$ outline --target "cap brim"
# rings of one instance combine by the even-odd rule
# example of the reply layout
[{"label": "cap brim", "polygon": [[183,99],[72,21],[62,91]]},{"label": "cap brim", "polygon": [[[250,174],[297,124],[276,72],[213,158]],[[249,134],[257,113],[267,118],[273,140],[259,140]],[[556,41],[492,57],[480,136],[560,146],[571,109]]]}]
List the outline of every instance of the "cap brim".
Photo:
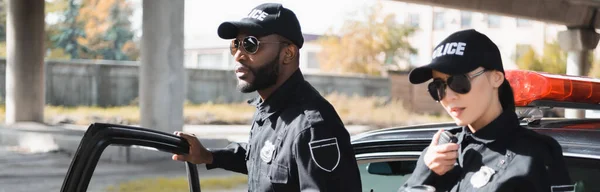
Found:
[{"label": "cap brim", "polygon": [[435,63],[431,63],[427,65],[415,68],[409,74],[409,81],[413,84],[418,84],[426,82],[432,78],[432,70],[434,70],[450,75],[465,74],[470,72],[475,69],[457,67],[452,65],[448,62],[437,62]]},{"label": "cap brim", "polygon": [[409,74],[409,81],[413,84],[418,84],[423,83],[427,81],[432,78],[432,69],[427,65],[425,66],[419,67],[412,70]]},{"label": "cap brim", "polygon": [[225,39],[232,39],[236,38],[240,31],[241,30],[248,34],[249,35],[261,36],[266,35],[264,29],[259,25],[255,23],[250,22],[238,21],[230,21],[228,22],[223,22],[218,28],[218,34],[220,38]]}]

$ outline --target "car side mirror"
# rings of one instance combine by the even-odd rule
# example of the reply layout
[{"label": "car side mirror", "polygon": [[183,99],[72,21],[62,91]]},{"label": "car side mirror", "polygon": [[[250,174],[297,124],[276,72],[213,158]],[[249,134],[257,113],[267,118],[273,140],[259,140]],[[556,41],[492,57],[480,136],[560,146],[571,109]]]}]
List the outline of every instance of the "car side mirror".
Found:
[{"label": "car side mirror", "polygon": [[415,168],[416,166],[416,161],[395,161],[393,162],[379,162],[369,163],[366,168],[369,174],[380,175],[402,175],[411,174]]}]

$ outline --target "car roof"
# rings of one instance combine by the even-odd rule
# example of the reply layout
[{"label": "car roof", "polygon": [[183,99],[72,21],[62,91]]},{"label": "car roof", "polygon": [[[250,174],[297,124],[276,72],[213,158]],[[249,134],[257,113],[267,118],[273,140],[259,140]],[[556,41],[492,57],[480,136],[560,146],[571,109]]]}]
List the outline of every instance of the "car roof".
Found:
[{"label": "car roof", "polygon": [[[533,125],[522,122],[522,126],[535,131],[539,133],[551,136],[559,142],[563,148],[563,153],[572,156],[600,159],[600,119],[576,119],[554,118],[545,118],[538,123]],[[446,129],[459,128],[455,123],[435,123],[433,124],[427,124],[412,126],[395,127],[371,131],[356,135],[352,137],[352,144],[376,142],[399,141],[430,141],[432,137],[438,129]]]}]

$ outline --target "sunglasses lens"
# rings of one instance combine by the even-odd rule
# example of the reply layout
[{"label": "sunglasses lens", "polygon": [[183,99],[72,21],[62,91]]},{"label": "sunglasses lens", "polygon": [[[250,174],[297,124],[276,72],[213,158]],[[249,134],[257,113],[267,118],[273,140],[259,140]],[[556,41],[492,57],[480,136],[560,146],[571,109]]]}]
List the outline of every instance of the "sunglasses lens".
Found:
[{"label": "sunglasses lens", "polygon": [[254,37],[245,37],[243,41],[243,46],[246,52],[250,54],[255,54],[258,48],[258,39],[257,39]]},{"label": "sunglasses lens", "polygon": [[455,92],[461,94],[465,94],[469,92],[471,88],[470,80],[464,75],[455,75],[457,76],[452,76],[448,78],[448,87],[454,91]]},{"label": "sunglasses lens", "polygon": [[445,93],[445,87],[444,82],[443,82],[439,80],[435,80],[429,84],[428,87],[428,91],[432,98],[436,101],[440,101],[444,97]]},{"label": "sunglasses lens", "polygon": [[236,39],[232,40],[230,47],[230,51],[232,55],[236,55],[235,54],[238,50],[240,42]]}]

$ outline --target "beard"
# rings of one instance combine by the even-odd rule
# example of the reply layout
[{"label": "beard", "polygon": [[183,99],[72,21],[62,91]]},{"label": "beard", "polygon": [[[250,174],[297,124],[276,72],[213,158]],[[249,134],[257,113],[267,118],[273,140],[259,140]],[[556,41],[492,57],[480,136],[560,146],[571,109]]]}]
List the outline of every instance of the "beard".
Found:
[{"label": "beard", "polygon": [[275,85],[279,75],[279,53],[278,55],[271,61],[262,66],[255,68],[248,67],[254,78],[252,82],[239,81],[237,86],[238,90],[244,93],[250,93],[259,90],[265,89]]}]

